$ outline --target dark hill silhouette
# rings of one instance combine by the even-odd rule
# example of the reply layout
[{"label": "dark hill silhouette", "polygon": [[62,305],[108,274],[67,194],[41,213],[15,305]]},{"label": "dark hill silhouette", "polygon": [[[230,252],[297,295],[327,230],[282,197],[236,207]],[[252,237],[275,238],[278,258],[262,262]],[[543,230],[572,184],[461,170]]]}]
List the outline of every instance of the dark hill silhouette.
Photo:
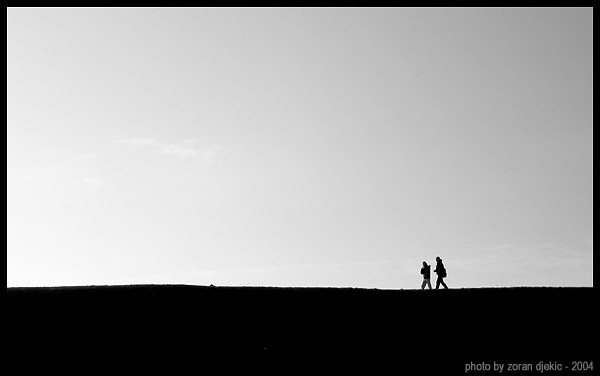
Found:
[{"label": "dark hill silhouette", "polygon": [[431,290],[393,290],[333,288],[212,287],[181,285],[134,285],[42,288],[7,288],[8,362],[7,369],[17,366],[22,372],[31,371],[84,373],[78,364],[84,362],[87,371],[125,372],[163,371],[174,374],[203,369],[210,364],[218,363],[222,370],[241,365],[245,367],[274,367],[280,359],[290,366],[350,368],[360,365],[391,370],[392,374],[401,374],[406,371],[428,374],[435,372],[464,374],[466,362],[531,363],[557,361],[591,360],[594,346],[592,288],[498,288]]}]

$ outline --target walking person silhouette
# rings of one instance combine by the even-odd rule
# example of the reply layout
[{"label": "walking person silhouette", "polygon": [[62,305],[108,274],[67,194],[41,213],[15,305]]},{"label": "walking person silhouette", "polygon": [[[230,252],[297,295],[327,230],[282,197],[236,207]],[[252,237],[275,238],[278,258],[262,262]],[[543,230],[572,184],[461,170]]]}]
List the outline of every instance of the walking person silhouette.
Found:
[{"label": "walking person silhouette", "polygon": [[448,289],[448,287],[443,280],[443,278],[447,277],[447,273],[445,268],[442,262],[442,260],[439,256],[435,258],[437,263],[436,265],[436,269],[433,271],[437,273],[436,288],[437,289],[439,289],[440,284],[444,286],[445,289]]},{"label": "walking person silhouette", "polygon": [[431,289],[432,289],[430,278],[431,266],[429,265],[424,261],[423,262],[423,266],[420,273],[423,275],[423,281],[420,289],[424,289],[427,284],[430,290]]}]

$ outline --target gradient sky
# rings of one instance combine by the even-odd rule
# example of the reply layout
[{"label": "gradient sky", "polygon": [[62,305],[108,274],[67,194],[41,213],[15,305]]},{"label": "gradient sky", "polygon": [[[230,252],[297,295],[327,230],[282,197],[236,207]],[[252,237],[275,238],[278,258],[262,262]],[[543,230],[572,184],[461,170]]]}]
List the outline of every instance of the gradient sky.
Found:
[{"label": "gradient sky", "polygon": [[34,286],[151,283],[245,286],[332,286],[378,288],[420,288],[420,263],[442,257],[449,274],[446,282],[451,287],[508,286],[593,286],[593,9],[149,9],[7,9],[7,286]]}]

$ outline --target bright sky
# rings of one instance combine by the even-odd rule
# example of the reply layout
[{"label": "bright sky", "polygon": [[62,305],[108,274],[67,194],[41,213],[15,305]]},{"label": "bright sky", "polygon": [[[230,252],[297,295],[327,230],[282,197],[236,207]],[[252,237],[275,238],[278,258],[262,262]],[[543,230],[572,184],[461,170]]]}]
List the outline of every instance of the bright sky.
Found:
[{"label": "bright sky", "polygon": [[245,286],[332,286],[376,288],[420,288],[422,260],[432,264],[439,255],[448,269],[447,284],[451,287],[510,286],[593,286],[593,9],[166,9],[7,9],[7,286],[32,286],[151,283]]}]

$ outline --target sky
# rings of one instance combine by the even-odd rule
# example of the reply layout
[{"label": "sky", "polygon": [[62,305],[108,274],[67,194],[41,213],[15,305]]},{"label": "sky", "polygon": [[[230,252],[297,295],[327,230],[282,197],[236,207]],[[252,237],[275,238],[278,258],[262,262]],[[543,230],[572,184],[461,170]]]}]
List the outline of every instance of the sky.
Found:
[{"label": "sky", "polygon": [[449,288],[524,286],[593,286],[593,8],[461,8],[227,8],[59,8],[7,8],[7,286],[39,286],[157,284],[404,289],[420,288],[422,261],[435,265],[436,255],[444,260]]}]

